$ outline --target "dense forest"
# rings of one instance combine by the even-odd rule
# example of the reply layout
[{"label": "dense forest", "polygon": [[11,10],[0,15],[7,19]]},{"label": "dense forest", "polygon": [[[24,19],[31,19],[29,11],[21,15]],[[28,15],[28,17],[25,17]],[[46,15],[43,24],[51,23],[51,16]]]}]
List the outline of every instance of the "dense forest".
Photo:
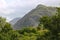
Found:
[{"label": "dense forest", "polygon": [[40,22],[38,26],[39,27],[27,27],[20,30],[13,30],[13,29],[9,23],[5,21],[7,20],[6,19],[2,17],[0,17],[0,40],[60,40],[60,8],[56,8],[59,9],[57,11],[59,12],[55,13],[57,14],[50,17],[48,16],[42,16],[44,17],[40,18],[39,22]]}]

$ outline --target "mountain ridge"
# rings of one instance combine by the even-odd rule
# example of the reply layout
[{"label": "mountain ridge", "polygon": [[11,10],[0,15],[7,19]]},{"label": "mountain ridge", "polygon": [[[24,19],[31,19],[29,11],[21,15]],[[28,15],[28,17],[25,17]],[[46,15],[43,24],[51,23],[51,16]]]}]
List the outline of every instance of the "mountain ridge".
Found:
[{"label": "mountain ridge", "polygon": [[24,17],[17,21],[13,27],[15,28],[13,29],[20,29],[24,27],[32,26],[33,28],[33,26],[36,27],[38,26],[39,22],[38,22],[41,17],[44,16],[49,16],[54,15],[57,11],[56,7],[49,7],[42,5],[38,5],[37,7],[33,9],[24,16]]},{"label": "mountain ridge", "polygon": [[11,25],[14,25],[17,21],[21,19],[22,18],[18,17],[13,19],[9,22]]}]

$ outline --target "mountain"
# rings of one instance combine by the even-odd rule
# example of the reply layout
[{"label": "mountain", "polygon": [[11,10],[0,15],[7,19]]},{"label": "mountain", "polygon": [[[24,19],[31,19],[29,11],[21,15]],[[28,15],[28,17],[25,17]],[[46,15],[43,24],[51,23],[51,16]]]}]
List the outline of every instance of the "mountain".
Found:
[{"label": "mountain", "polygon": [[14,25],[17,21],[21,19],[20,17],[16,18],[15,18],[9,22],[11,25]]},{"label": "mountain", "polygon": [[43,16],[47,16],[45,15],[50,16],[55,15],[56,11],[57,13],[57,8],[55,7],[50,7],[42,5],[38,5],[37,7],[33,9],[29,12],[22,18],[15,23],[13,27],[15,28],[13,29],[20,29],[26,27],[31,27],[29,26],[36,27],[37,27],[39,23],[39,19]]}]

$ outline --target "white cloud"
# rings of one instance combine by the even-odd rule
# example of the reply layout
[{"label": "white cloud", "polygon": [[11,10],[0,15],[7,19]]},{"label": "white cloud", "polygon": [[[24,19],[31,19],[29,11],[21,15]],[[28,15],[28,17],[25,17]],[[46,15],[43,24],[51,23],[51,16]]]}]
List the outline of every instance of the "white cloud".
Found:
[{"label": "white cloud", "polygon": [[0,0],[0,10],[2,8],[6,8],[7,6],[7,2],[6,4],[5,0]]},{"label": "white cloud", "polygon": [[[17,10],[13,9],[13,8],[19,7],[22,8],[20,7],[32,6],[36,6],[38,4],[43,4],[48,5],[52,5],[56,6],[57,5],[58,6],[60,2],[60,0],[7,0],[9,1],[5,0],[0,0],[0,13],[9,14],[14,12],[15,11]],[[11,7],[12,9],[11,9],[7,9]]]},{"label": "white cloud", "polygon": [[[23,15],[27,13],[28,11],[29,10],[30,10],[35,7],[37,6],[35,5],[41,4],[54,6],[59,6],[60,4],[60,0],[0,0],[0,15],[4,14],[8,20],[9,18],[10,20],[11,15],[12,17],[12,19],[14,14],[15,16],[14,17],[22,16]],[[10,15],[9,17],[7,16],[6,15]],[[18,10],[18,11],[17,12],[17,10]],[[22,15],[21,16],[21,14],[22,14]]]},{"label": "white cloud", "polygon": [[60,0],[38,0],[37,2],[40,4],[42,4],[50,6],[60,6]]},{"label": "white cloud", "polygon": [[8,17],[6,17],[7,20],[6,21],[8,22],[12,20],[12,18]]},{"label": "white cloud", "polygon": [[15,10],[13,9],[0,9],[0,13],[4,14],[8,14],[7,15],[15,12]]}]

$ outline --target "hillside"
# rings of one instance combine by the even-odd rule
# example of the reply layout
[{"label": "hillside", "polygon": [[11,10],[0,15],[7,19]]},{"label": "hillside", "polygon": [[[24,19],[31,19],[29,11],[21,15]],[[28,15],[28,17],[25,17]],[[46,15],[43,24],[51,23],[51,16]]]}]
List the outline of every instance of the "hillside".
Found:
[{"label": "hillside", "polygon": [[17,21],[21,19],[20,17],[16,18],[15,18],[9,22],[11,25],[14,25]]},{"label": "hillside", "polygon": [[15,23],[13,27],[15,29],[20,29],[24,27],[33,26],[34,27],[38,26],[39,22],[39,19],[43,16],[47,16],[45,15],[49,16],[54,15],[57,11],[58,10],[54,7],[49,7],[42,5],[38,5],[37,7],[33,9],[29,12],[22,18]]}]

